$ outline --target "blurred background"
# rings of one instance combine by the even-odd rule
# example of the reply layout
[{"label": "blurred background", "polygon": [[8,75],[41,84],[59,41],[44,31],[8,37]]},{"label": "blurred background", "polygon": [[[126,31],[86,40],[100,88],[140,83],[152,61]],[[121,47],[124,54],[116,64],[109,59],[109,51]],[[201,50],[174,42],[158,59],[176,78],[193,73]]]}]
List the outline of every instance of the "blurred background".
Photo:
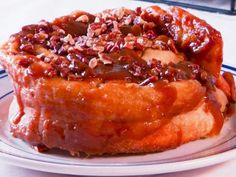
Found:
[{"label": "blurred background", "polygon": [[160,2],[172,5],[177,5],[181,6],[186,7],[197,9],[212,12],[216,12],[225,14],[234,15],[236,14],[236,0],[148,0],[146,1],[153,2]]}]

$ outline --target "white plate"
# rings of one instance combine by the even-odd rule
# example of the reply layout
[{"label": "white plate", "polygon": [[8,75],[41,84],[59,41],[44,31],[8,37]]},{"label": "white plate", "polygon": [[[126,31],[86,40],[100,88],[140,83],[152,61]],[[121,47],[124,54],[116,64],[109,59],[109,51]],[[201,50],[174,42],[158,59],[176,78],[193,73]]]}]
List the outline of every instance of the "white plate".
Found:
[{"label": "white plate", "polygon": [[[226,122],[220,135],[216,137],[192,142],[181,146],[175,149],[159,153],[154,153],[141,155],[106,157],[82,158],[72,157],[67,154],[60,151],[51,151],[47,153],[38,153],[25,143],[18,139],[13,138],[9,133],[9,128],[7,119],[9,106],[13,95],[11,85],[8,77],[4,71],[0,71],[0,140],[0,160],[18,166],[43,171],[67,174],[103,176],[117,176],[140,175],[160,174],[163,173],[180,171],[203,167],[219,163],[230,159],[236,157],[236,119],[233,118]],[[229,70],[236,76],[236,69],[230,66],[223,65],[223,71]]]}]

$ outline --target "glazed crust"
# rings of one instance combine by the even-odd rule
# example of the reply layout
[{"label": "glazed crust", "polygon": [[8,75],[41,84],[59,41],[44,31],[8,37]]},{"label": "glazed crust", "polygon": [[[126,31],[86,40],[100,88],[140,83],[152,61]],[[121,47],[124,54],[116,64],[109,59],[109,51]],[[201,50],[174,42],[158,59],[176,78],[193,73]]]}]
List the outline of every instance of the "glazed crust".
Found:
[{"label": "glazed crust", "polygon": [[[73,154],[84,152],[90,155],[129,153],[138,153],[162,151],[167,149],[174,148],[182,144],[187,142],[219,133],[224,120],[220,111],[215,116],[210,108],[211,103],[205,100],[206,90],[197,80],[190,80],[167,83],[162,83],[157,87],[143,86],[133,83],[126,83],[123,81],[112,81],[107,83],[103,83],[98,79],[80,82],[76,81],[67,81],[61,78],[54,78],[50,79],[42,78],[37,79],[24,75],[24,70],[12,68],[12,65],[8,67],[8,71],[14,79],[15,100],[12,104],[12,115],[19,115],[10,118],[12,132],[14,136],[22,139],[33,145],[37,145],[42,144],[49,148],[59,148],[70,151]],[[222,102],[222,106],[226,105],[227,99],[223,93],[223,97],[226,101]],[[12,61],[17,61],[17,57],[11,56]]]},{"label": "glazed crust", "polygon": [[[26,79],[29,85],[21,83],[22,86],[16,94],[16,99],[23,104],[17,110],[24,109],[24,114],[19,117],[13,117],[11,120],[11,128],[15,136],[23,139],[29,142],[33,145],[43,144],[50,148],[57,147],[68,150],[73,153],[78,152],[85,152],[88,154],[100,154],[107,153],[111,154],[122,153],[136,153],[160,151],[167,149],[176,147],[183,143],[210,135],[215,125],[220,126],[215,132],[217,135],[223,123],[223,116],[218,123],[210,112],[205,111],[207,103],[204,102],[205,89],[196,81],[185,81],[175,82],[164,86],[164,91],[158,88],[141,87],[136,84],[127,84],[120,82],[113,82],[102,84],[98,81],[82,82],[76,82],[66,81],[62,79],[40,79],[32,81]],[[166,95],[166,89],[173,90],[168,96],[174,98],[167,100]],[[18,74],[19,81],[21,80]],[[163,105],[168,104],[168,107]]]}]

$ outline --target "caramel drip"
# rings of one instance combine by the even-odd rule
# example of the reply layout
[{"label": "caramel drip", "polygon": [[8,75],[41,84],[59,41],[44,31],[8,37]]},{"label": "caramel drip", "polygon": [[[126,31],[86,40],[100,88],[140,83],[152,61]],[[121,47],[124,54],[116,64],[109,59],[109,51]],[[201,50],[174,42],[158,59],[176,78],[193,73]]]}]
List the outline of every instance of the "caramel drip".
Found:
[{"label": "caramel drip", "polygon": [[18,105],[19,111],[17,115],[13,120],[12,122],[15,124],[18,124],[21,120],[22,116],[25,114],[24,111],[24,107],[23,102],[21,96],[21,89],[19,85],[20,84],[14,84],[15,97],[17,101]]},{"label": "caramel drip", "polygon": [[176,100],[177,96],[177,92],[175,88],[166,83],[162,81],[160,81],[155,84],[155,88],[163,95],[163,98],[161,100],[157,106],[156,104],[156,108],[160,110],[162,118],[163,117],[172,117],[172,113],[176,111],[174,110],[169,108],[172,108],[173,104]]},{"label": "caramel drip", "polygon": [[219,104],[214,95],[210,92],[208,92],[205,101],[206,99],[206,106],[205,110],[206,112],[210,112],[213,115],[214,119],[214,126],[210,133],[208,134],[211,136],[218,135],[220,132],[223,126],[224,121],[224,117],[220,110],[221,105]]},{"label": "caramel drip", "polygon": [[225,113],[224,111],[223,115],[224,113],[224,117],[227,117],[225,118],[233,116],[235,114],[236,110],[235,103],[229,102],[231,103],[228,103],[228,104],[226,107]]}]

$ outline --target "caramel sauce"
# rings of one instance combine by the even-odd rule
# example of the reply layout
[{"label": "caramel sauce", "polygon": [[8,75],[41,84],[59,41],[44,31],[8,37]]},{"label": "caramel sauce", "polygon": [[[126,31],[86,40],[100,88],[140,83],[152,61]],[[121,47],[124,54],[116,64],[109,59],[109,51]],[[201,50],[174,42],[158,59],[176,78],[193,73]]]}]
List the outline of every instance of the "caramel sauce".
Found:
[{"label": "caramel sauce", "polygon": [[75,20],[68,17],[63,20],[64,21],[59,23],[55,22],[54,23],[54,24],[59,26],[60,27],[68,34],[70,34],[74,36],[78,36],[85,35],[87,32],[88,24],[87,24],[80,22],[75,21]]},{"label": "caramel sauce", "polygon": [[120,27],[120,29],[123,35],[125,35],[125,36],[129,34],[130,33],[136,36],[139,36],[142,32],[142,28],[138,25],[131,25],[133,26],[129,25],[124,25]]},{"label": "caramel sauce", "polygon": [[177,92],[175,88],[171,86],[168,83],[160,81],[158,82],[156,82],[154,86],[157,91],[161,92],[161,96],[162,94],[163,96],[161,100],[158,105],[156,105],[152,108],[150,109],[156,109],[160,110],[160,116],[166,118],[173,117],[173,113],[177,112],[175,111],[177,110],[171,109],[173,105],[176,100],[177,96]]},{"label": "caramel sauce", "polygon": [[[17,116],[11,121],[16,125],[20,122],[22,117],[25,113],[24,112],[24,104],[22,100],[22,97],[21,92],[22,88],[18,83],[14,83],[16,84],[13,84],[15,95],[14,97],[16,98],[18,106],[18,111]],[[19,77],[15,75],[16,76],[13,76],[15,79],[17,81]]]},{"label": "caramel sauce", "polygon": [[44,75],[45,70],[44,69],[46,68],[42,67],[39,63],[32,63],[29,67],[27,71],[29,75],[30,75],[36,78],[41,77]]},{"label": "caramel sauce", "polygon": [[225,118],[228,118],[232,116],[236,113],[236,108],[235,103],[229,102],[226,107],[226,109],[224,113],[223,113]]},{"label": "caramel sauce", "polygon": [[115,64],[111,65],[103,65],[99,66],[95,69],[96,75],[98,78],[102,78],[102,79],[107,81],[108,80],[131,80],[132,76],[128,71],[129,70],[125,69],[123,65]]},{"label": "caramel sauce", "polygon": [[221,105],[218,102],[211,92],[210,90],[208,93],[207,91],[207,95],[205,101],[206,99],[206,105],[205,110],[206,112],[210,112],[213,116],[215,121],[214,124],[213,128],[209,134],[211,136],[217,135],[221,132],[220,131],[222,128],[224,121],[225,120],[223,115],[220,110]]},{"label": "caramel sauce", "polygon": [[[91,14],[83,12],[79,12],[78,14],[74,14],[73,16],[64,16],[55,20],[54,21],[52,24],[57,26],[63,29],[66,33],[67,34],[71,34],[73,36],[81,36],[86,34],[87,33],[88,25],[89,24],[93,22],[95,18],[95,16]],[[88,19],[88,22],[81,22],[76,20],[77,18],[81,16],[82,15],[86,15]]]},{"label": "caramel sauce", "polygon": [[18,105],[19,105],[19,110],[17,116],[12,120],[12,124],[13,123],[16,125],[20,122],[22,117],[25,113],[24,112],[24,107],[22,102],[21,97],[22,96],[18,95],[16,97]]},{"label": "caramel sauce", "polygon": [[[108,57],[112,59],[113,63],[109,65],[103,65],[105,64],[98,65],[95,69],[95,77],[97,77],[103,79],[104,81],[109,80],[125,80],[135,82],[140,82],[143,76],[146,74],[148,67],[147,63],[138,56],[133,50],[124,49],[120,51],[108,54],[107,55]],[[136,66],[140,68],[142,71],[142,76],[134,76],[130,71],[133,69],[133,72],[135,72],[135,68],[131,68],[133,67],[131,66]]]},{"label": "caramel sauce", "polygon": [[233,75],[229,72],[224,72],[223,75],[224,78],[228,84],[230,88],[230,95],[231,93],[230,99],[232,99],[235,103],[236,101],[236,90],[235,86],[236,88],[235,83],[235,81]]}]

